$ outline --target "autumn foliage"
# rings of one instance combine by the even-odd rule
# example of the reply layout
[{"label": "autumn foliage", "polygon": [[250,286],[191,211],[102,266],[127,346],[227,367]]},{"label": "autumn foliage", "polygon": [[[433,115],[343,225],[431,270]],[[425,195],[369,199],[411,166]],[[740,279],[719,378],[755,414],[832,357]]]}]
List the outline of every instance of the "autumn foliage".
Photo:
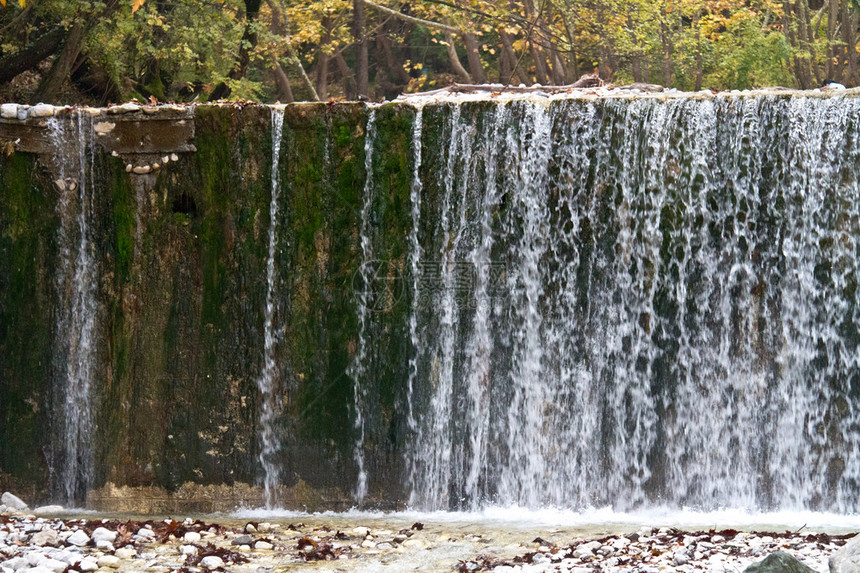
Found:
[{"label": "autumn foliage", "polygon": [[596,69],[604,80],[620,84],[644,81],[687,90],[747,88],[774,85],[804,88],[818,87],[826,79],[857,85],[858,0],[492,0],[103,0],[43,0],[32,2],[0,2],[0,99],[104,103],[130,98],[184,101],[226,98],[264,101],[323,100],[334,98],[390,98],[404,92],[430,89],[452,83],[567,84]]}]

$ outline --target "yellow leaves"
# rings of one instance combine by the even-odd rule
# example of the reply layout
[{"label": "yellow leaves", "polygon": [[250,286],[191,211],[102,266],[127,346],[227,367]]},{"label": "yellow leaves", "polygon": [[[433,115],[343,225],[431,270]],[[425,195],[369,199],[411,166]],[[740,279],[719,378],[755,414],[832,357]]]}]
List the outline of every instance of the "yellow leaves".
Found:
[{"label": "yellow leaves", "polygon": [[132,0],[132,13],[134,13],[139,9],[142,7],[146,0]]},{"label": "yellow leaves", "polygon": [[[18,3],[21,8],[24,8],[25,6],[25,0],[18,0]],[[2,7],[6,7],[7,3],[6,0],[0,0],[0,5],[2,5]]]}]

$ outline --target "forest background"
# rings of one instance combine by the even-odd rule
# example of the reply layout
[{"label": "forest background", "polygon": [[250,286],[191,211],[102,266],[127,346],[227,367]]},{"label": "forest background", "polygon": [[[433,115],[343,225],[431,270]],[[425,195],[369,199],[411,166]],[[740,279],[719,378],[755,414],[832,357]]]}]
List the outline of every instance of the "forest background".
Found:
[{"label": "forest background", "polygon": [[367,98],[374,101],[458,83],[482,83],[564,85],[596,70],[602,79],[617,84],[645,82],[686,90],[726,90],[778,85],[807,89],[820,86],[827,79],[853,86],[859,84],[857,54],[860,0],[595,0],[25,0],[0,0],[0,97],[1,101],[105,104],[130,99],[185,102],[227,99],[270,102]]}]

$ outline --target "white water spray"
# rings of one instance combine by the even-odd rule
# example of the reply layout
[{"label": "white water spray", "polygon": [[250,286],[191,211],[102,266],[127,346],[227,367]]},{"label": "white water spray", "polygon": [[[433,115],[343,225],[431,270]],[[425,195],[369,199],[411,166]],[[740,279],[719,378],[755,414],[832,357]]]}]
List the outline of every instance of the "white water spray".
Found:
[{"label": "white water spray", "polygon": [[275,356],[277,342],[274,321],[278,313],[276,256],[278,239],[277,227],[281,186],[280,181],[280,154],[284,117],[284,107],[272,107],[271,112],[271,141],[272,147],[270,221],[268,236],[267,275],[267,289],[264,328],[264,353],[263,370],[257,380],[257,384],[261,397],[259,427],[260,449],[259,459],[264,471],[264,499],[267,509],[271,509],[277,505],[277,488],[280,477],[280,468],[276,457],[281,448],[280,440],[276,430],[276,421],[278,414],[277,394],[278,382],[278,372]]},{"label": "white water spray", "polygon": [[48,132],[54,151],[58,193],[57,213],[60,220],[57,283],[60,305],[55,336],[58,357],[56,393],[60,408],[56,414],[60,451],[55,453],[55,468],[57,472],[59,493],[66,504],[73,505],[83,501],[92,478],[93,449],[92,391],[96,364],[96,325],[99,306],[96,296],[98,272],[91,227],[94,216],[95,185],[92,117],[84,111],[72,111],[68,118],[51,117],[48,122]]}]

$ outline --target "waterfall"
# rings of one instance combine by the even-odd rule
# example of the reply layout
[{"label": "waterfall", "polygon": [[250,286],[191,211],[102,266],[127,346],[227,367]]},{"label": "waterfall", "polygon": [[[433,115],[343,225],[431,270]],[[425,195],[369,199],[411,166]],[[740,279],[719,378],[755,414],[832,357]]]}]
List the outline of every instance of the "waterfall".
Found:
[{"label": "waterfall", "polygon": [[[851,510],[860,504],[860,434],[856,393],[860,383],[860,246],[858,121],[860,105],[855,97],[720,96],[703,98],[528,98],[423,105],[413,128],[412,225],[408,241],[413,290],[408,329],[412,350],[407,387],[410,433],[415,437],[406,452],[412,507],[426,509],[479,508],[488,505],[579,508],[608,503],[621,510],[651,505]],[[421,147],[421,126],[430,116],[445,125],[438,149]],[[421,196],[436,197],[437,205],[421,204]]]},{"label": "waterfall", "polygon": [[266,304],[264,317],[264,352],[263,369],[257,380],[257,384],[261,398],[259,418],[259,428],[260,450],[259,459],[264,471],[264,499],[267,509],[271,509],[277,505],[277,488],[279,481],[279,466],[276,457],[282,446],[276,429],[276,421],[278,413],[277,376],[277,365],[275,359],[277,339],[274,322],[278,314],[276,257],[278,238],[277,226],[280,194],[280,154],[284,116],[283,106],[271,108],[271,143],[272,147],[270,216],[268,238],[268,250],[266,268],[267,285]]},{"label": "waterfall", "polygon": [[58,236],[58,265],[56,283],[60,305],[58,309],[55,334],[56,360],[55,393],[58,407],[55,416],[57,439],[53,462],[58,492],[64,503],[75,504],[83,501],[92,477],[93,449],[92,390],[95,372],[96,346],[96,324],[99,305],[96,297],[98,272],[92,226],[95,194],[93,127],[91,115],[76,109],[66,118],[51,117],[48,122],[48,133],[53,150],[58,200],[56,208],[60,225]]},{"label": "waterfall", "polygon": [[[417,307],[422,295],[420,281],[420,266],[422,262],[422,253],[419,236],[422,184],[421,176],[423,117],[423,106],[417,106],[412,132],[413,166],[413,174],[410,187],[410,212],[412,225],[409,231],[409,268],[411,276],[411,285],[413,307]],[[417,312],[411,312],[409,318],[408,331],[413,352],[409,359],[409,368],[407,384],[407,424],[411,437],[415,436],[418,428],[413,398],[418,372],[418,353],[421,346],[421,342]],[[415,503],[416,491],[411,493],[411,502]],[[415,464],[414,457],[410,462],[410,467]]]},{"label": "waterfall", "polygon": [[354,493],[355,500],[360,504],[367,494],[367,487],[368,474],[365,466],[364,445],[367,430],[364,410],[367,399],[367,361],[369,356],[368,345],[372,342],[368,337],[370,314],[373,307],[372,283],[377,265],[374,260],[372,231],[373,227],[374,180],[373,175],[374,144],[376,139],[376,109],[369,106],[365,137],[364,152],[365,181],[362,198],[360,238],[361,254],[361,262],[358,273],[359,284],[357,289],[358,337],[356,354],[349,368],[349,373],[354,385],[355,429],[357,434],[354,449],[354,460],[358,470],[357,481]]}]

